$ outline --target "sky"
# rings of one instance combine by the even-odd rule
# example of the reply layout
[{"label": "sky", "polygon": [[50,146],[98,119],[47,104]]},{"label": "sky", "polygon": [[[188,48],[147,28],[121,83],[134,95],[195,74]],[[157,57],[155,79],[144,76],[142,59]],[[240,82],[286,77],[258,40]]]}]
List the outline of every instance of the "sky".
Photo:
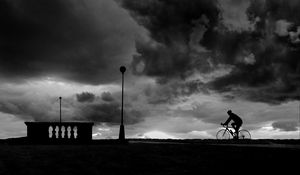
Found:
[{"label": "sky", "polygon": [[58,97],[62,96],[62,121],[85,121],[94,122],[93,139],[105,139],[118,138],[120,120],[121,94],[121,79],[120,66],[126,66],[125,78],[124,113],[126,138],[214,139],[217,131],[221,128],[220,123],[225,121],[228,116],[226,112],[230,109],[244,120],[242,128],[249,130],[255,139],[299,139],[300,58],[300,1],[294,0],[115,0],[1,0],[0,8],[0,138],[21,137],[26,136],[25,121],[59,121],[59,102]]}]

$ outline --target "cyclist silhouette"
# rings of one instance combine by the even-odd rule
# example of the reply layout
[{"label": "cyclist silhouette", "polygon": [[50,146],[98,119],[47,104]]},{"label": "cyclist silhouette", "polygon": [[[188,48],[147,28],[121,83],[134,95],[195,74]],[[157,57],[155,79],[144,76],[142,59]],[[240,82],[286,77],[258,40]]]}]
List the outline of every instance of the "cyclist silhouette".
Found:
[{"label": "cyclist silhouette", "polygon": [[235,114],[230,110],[228,110],[227,113],[229,116],[229,117],[226,121],[225,123],[221,123],[221,125],[228,125],[228,124],[232,119],[233,123],[232,121],[231,125],[235,131],[235,139],[239,138],[238,137],[238,132],[240,127],[242,126],[243,122],[241,118],[237,115]]}]

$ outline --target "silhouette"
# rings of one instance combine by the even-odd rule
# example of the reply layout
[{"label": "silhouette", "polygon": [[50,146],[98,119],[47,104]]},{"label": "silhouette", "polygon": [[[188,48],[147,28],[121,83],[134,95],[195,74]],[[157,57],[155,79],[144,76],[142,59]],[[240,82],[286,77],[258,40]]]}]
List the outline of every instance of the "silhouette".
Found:
[{"label": "silhouette", "polygon": [[59,97],[60,103],[60,124],[62,120],[61,119],[61,101],[62,97]]},{"label": "silhouette", "polygon": [[234,139],[238,139],[239,128],[242,126],[243,122],[241,118],[237,115],[235,114],[230,110],[228,110],[227,113],[229,116],[229,118],[224,122],[226,123],[221,123],[221,125],[228,125],[228,124],[232,119],[233,123],[232,121],[231,125],[235,131]]},{"label": "silhouette", "polygon": [[121,114],[121,122],[119,134],[119,139],[121,142],[125,141],[125,131],[123,121],[123,105],[124,89],[124,74],[126,70],[126,67],[125,66],[121,66],[120,69],[121,74],[122,72],[122,99]]},{"label": "silhouette", "polygon": [[27,127],[27,139],[32,142],[43,143],[63,143],[70,142],[72,143],[76,142],[80,143],[84,143],[88,142],[92,140],[92,127],[94,123],[90,122],[25,122],[25,123]]},{"label": "silhouette", "polygon": [[238,133],[238,137],[234,137],[236,136],[236,134],[233,130],[233,127],[229,127],[228,125],[221,125],[225,128],[219,130],[216,135],[216,137],[218,140],[222,140],[227,139],[227,140],[232,138],[237,139],[251,139],[251,135],[250,132],[244,129],[239,130]]}]

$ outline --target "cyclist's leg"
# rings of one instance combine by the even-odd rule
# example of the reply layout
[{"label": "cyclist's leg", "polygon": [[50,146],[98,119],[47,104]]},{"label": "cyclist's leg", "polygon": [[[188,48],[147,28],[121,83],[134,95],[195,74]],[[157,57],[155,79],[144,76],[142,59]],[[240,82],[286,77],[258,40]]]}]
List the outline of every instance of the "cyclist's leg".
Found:
[{"label": "cyclist's leg", "polygon": [[237,139],[238,137],[238,130],[237,125],[238,127],[237,123],[234,122],[230,124],[232,125],[232,126],[235,131],[234,135],[234,139]]},{"label": "cyclist's leg", "polygon": [[238,132],[241,126],[241,124],[239,123],[237,124],[236,125],[236,131]]},{"label": "cyclist's leg", "polygon": [[236,127],[235,130],[236,128],[236,137],[239,138],[238,134],[239,132],[239,130],[242,124],[242,122],[237,122],[235,123]]}]

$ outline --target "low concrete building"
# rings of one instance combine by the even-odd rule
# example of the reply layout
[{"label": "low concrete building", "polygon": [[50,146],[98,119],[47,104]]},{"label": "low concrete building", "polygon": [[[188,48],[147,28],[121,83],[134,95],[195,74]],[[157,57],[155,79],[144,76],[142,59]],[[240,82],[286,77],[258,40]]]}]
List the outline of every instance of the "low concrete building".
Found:
[{"label": "low concrete building", "polygon": [[25,122],[25,123],[27,127],[27,137],[30,141],[35,142],[45,142],[49,143],[54,142],[52,143],[67,142],[80,142],[78,143],[88,142],[92,140],[92,128],[94,124],[95,123],[89,122]]}]

